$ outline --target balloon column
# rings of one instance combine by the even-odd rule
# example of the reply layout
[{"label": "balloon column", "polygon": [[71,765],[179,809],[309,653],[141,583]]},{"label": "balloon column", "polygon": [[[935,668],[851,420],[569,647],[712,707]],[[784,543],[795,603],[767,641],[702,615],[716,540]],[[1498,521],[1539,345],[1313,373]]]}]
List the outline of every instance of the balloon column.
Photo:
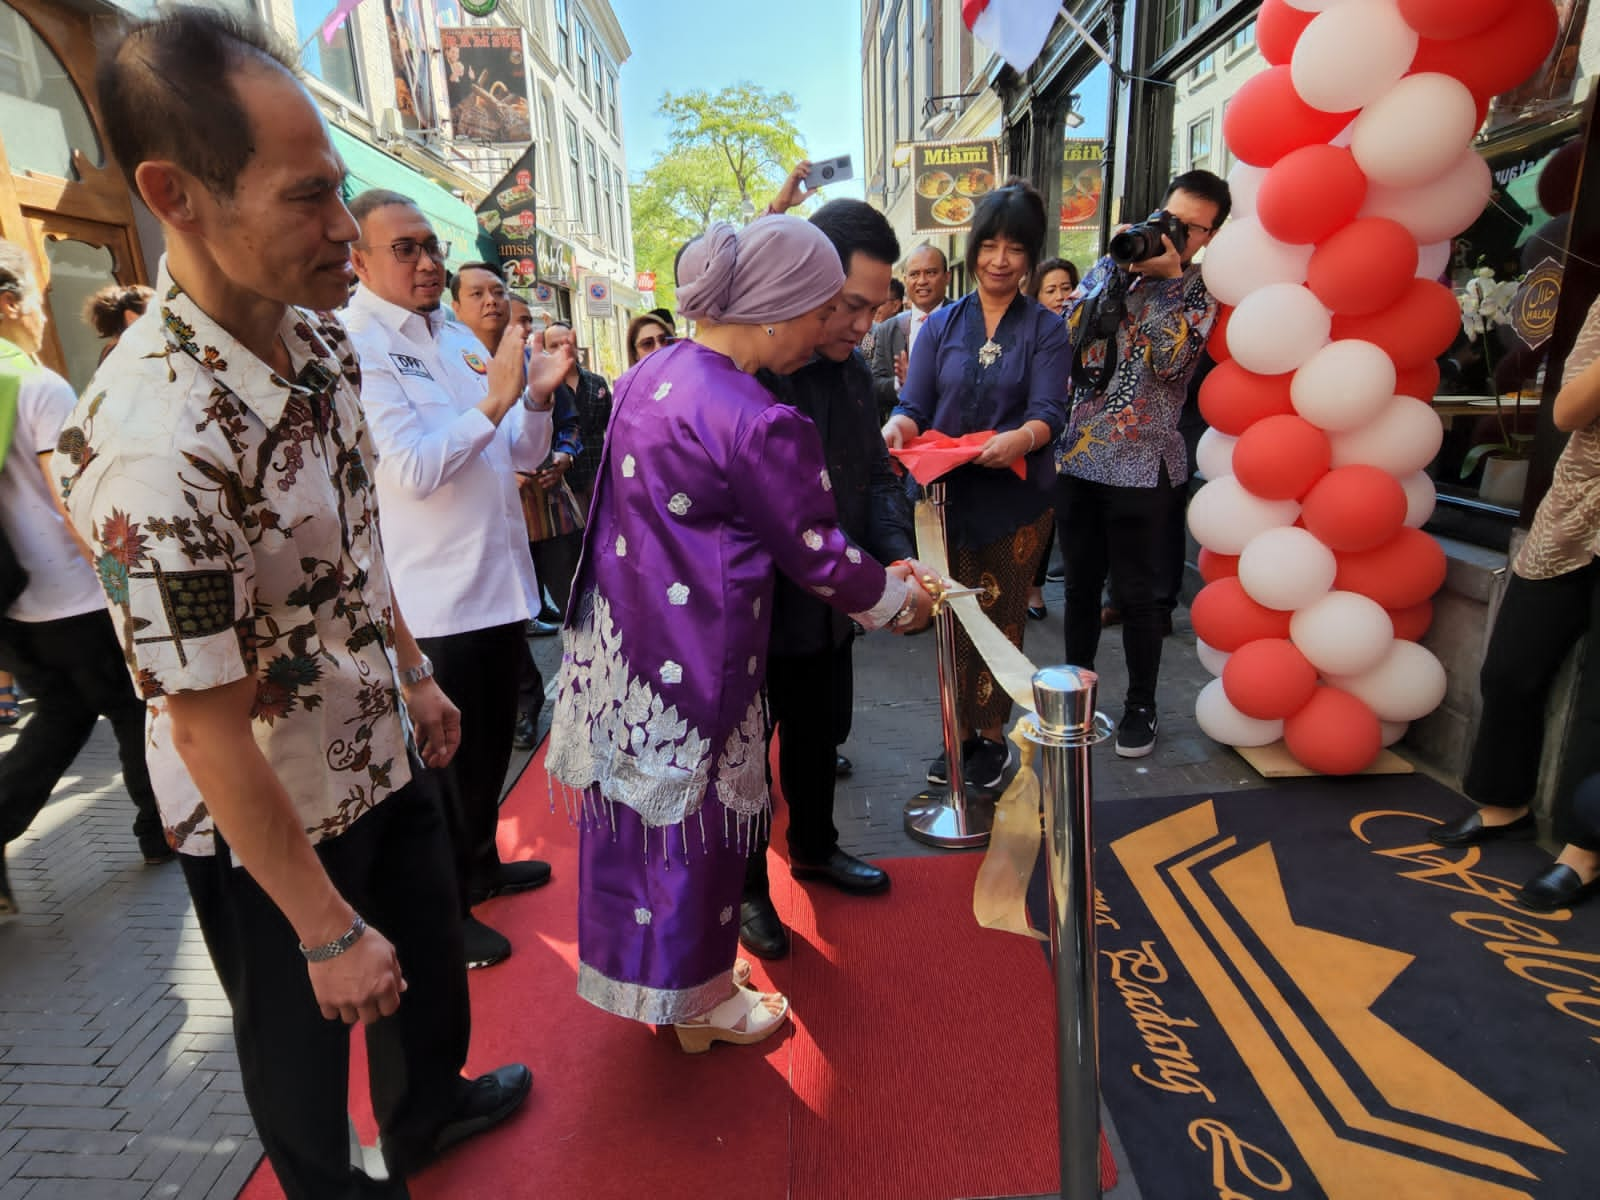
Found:
[{"label": "balloon column", "polygon": [[1230,175],[1234,214],[1208,247],[1202,268],[1208,287],[1225,307],[1208,344],[1218,365],[1201,386],[1200,407],[1210,426],[1198,451],[1205,482],[1188,515],[1206,582],[1191,610],[1201,660],[1216,676],[1197,699],[1197,720],[1209,737],[1242,748],[1282,740],[1302,765],[1328,775],[1358,772],[1445,696],[1446,671],[1421,644],[1446,567],[1443,550],[1419,528],[1431,515],[1436,493],[1423,470],[1439,449],[1443,430],[1429,403],[1439,380],[1434,360],[1452,343],[1460,318],[1455,296],[1437,280],[1449,257],[1449,240],[1476,219],[1490,197],[1490,169],[1470,146],[1492,96],[1522,81],[1545,59],[1557,33],[1556,7],[1548,0],[1264,0],[1257,18],[1257,45],[1270,67],[1246,83],[1225,110],[1223,133],[1238,163]]}]

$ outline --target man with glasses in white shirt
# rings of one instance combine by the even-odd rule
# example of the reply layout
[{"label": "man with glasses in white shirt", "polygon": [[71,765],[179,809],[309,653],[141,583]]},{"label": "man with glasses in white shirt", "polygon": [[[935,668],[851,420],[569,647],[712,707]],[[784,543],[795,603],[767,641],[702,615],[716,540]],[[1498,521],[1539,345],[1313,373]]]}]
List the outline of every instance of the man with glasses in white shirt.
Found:
[{"label": "man with glasses in white shirt", "polygon": [[395,591],[444,691],[461,710],[461,748],[440,779],[448,801],[462,894],[467,965],[490,966],[510,955],[510,941],[472,916],[469,907],[491,897],[536,888],[550,880],[550,866],[539,861],[501,862],[496,845],[498,807],[512,748],[524,622],[537,611],[539,590],[525,535],[514,471],[535,471],[549,449],[551,395],[569,369],[569,352],[534,358],[527,375],[524,329],[510,326],[493,355],[467,327],[447,321],[441,303],[448,250],[411,198],[376,188],[357,195],[350,207],[362,230],[351,257],[361,285],[350,301],[346,322],[361,360],[363,405],[378,454],[379,520]]}]

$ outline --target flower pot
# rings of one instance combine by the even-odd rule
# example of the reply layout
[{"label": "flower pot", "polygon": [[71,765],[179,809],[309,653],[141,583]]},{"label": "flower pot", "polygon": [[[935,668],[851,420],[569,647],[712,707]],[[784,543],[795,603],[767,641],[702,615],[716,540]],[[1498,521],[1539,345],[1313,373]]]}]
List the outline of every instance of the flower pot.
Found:
[{"label": "flower pot", "polygon": [[1527,482],[1529,460],[1525,458],[1510,458],[1491,455],[1484,458],[1482,475],[1478,490],[1478,497],[1487,503],[1510,508],[1520,509]]}]

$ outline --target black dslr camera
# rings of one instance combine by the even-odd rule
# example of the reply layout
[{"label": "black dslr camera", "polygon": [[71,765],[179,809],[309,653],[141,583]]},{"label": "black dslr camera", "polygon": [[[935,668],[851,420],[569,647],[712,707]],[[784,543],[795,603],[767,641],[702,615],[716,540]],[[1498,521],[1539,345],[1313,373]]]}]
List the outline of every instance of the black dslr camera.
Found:
[{"label": "black dslr camera", "polygon": [[1185,252],[1187,241],[1187,225],[1165,210],[1157,210],[1143,221],[1124,230],[1109,241],[1109,254],[1118,265],[1127,266],[1161,256],[1167,252],[1161,240],[1164,234],[1180,256]]}]

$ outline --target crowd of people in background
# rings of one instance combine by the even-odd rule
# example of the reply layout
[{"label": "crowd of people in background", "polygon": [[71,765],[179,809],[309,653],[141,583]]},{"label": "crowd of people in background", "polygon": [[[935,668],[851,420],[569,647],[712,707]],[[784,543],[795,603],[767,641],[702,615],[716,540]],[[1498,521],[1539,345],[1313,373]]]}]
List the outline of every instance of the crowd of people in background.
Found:
[{"label": "crowd of people in background", "polygon": [[[573,325],[528,308],[492,261],[459,262],[411,197],[382,189],[341,200],[345,171],[291,61],[255,24],[181,7],[134,30],[108,53],[99,78],[112,152],[166,235],[157,288],[109,287],[84,312],[107,346],[82,396],[40,363],[44,298],[24,250],[0,242],[0,663],[0,724],[16,722],[19,684],[34,709],[0,764],[0,913],[16,909],[3,849],[27,829],[103,714],[115,733],[143,860],[180,863],[234,1017],[246,1097],[288,1196],[405,1195],[405,1176],[516,1109],[532,1085],[519,1063],[465,1079],[470,1016],[465,972],[507,959],[512,941],[473,915],[485,899],[545,887],[551,866],[498,852],[499,801],[513,750],[535,746],[547,689],[527,639],[564,635],[546,767],[579,830],[579,994],[620,1017],[671,1027],[687,1052],[770,1037],[789,1015],[786,997],[754,988],[738,950],[780,959],[790,948],[768,881],[770,750],[775,735],[791,875],[864,896],[889,889],[888,873],[842,849],[832,807],[853,709],[852,640],[877,629],[911,634],[930,624],[942,582],[918,559],[911,485],[893,456],[927,434],[981,439],[976,456],[943,479],[949,572],[1014,646],[1042,619],[1052,544],[1060,543],[1067,662],[1094,668],[1103,627],[1120,623],[1129,676],[1114,751],[1138,759],[1157,747],[1161,650],[1179,594],[1206,341],[1219,312],[1195,261],[1230,215],[1228,184],[1205,170],[1171,180],[1158,236],[1088,268],[1046,255],[1050,214],[1029,182],[1009,180],[975,202],[958,297],[942,249],[902,246],[880,212],[842,199],[795,218],[810,166],[799,163],[763,215],[741,228],[713,224],[679,255],[676,306],[633,317],[616,386],[582,362]],[[1592,621],[1600,384],[1586,360],[1557,407],[1575,436],[1516,573],[1484,672],[1516,755],[1480,748],[1467,787],[1483,808],[1435,837],[1448,846],[1529,836],[1543,697],[1567,644]],[[1009,693],[957,628],[958,762],[935,752],[926,780],[998,790],[1011,770]],[[1563,791],[1563,856],[1525,891],[1531,906],[1569,903],[1600,886],[1600,766],[1576,754]],[[386,1191],[351,1173],[344,1138],[346,1024],[367,1022],[373,1096],[392,1182]]]}]

